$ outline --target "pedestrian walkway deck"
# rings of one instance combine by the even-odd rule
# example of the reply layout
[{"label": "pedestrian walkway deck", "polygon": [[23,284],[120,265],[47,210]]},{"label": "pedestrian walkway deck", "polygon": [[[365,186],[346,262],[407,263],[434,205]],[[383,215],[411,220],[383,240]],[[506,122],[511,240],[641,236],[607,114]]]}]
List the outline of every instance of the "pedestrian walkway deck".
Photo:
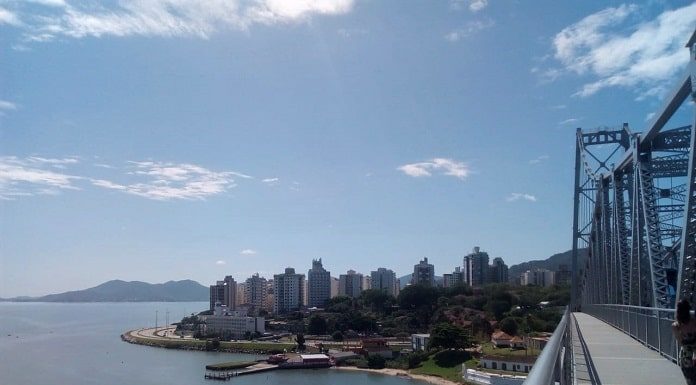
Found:
[{"label": "pedestrian walkway deck", "polygon": [[[572,313],[575,319],[590,356],[587,365],[593,365],[600,381],[601,385],[682,385],[686,383],[678,366],[624,333],[610,325],[590,315],[583,313]],[[573,335],[574,348],[581,345],[576,340],[579,335]],[[585,362],[576,364],[580,366],[585,370]],[[588,383],[579,379],[578,383]]]}]

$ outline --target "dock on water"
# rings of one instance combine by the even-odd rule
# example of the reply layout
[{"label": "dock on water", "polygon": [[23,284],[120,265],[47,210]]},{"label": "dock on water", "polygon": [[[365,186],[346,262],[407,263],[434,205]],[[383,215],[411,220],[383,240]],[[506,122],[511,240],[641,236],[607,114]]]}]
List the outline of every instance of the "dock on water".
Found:
[{"label": "dock on water", "polygon": [[228,380],[234,377],[244,375],[258,373],[278,369],[278,365],[274,364],[262,363],[258,363],[251,366],[234,370],[224,371],[213,371],[209,370],[205,372],[204,379],[221,380]]}]

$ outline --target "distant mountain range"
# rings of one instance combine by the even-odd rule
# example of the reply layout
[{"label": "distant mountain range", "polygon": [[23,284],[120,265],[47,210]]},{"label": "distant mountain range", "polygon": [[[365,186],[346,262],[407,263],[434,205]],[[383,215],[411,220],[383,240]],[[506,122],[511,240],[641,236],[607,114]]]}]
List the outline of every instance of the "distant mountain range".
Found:
[{"label": "distant mountain range", "polygon": [[158,284],[153,284],[137,281],[112,280],[91,288],[37,297],[19,297],[8,299],[2,299],[3,301],[26,302],[172,302],[209,301],[209,289],[195,281],[189,280],[174,281]]},{"label": "distant mountain range", "polygon": [[[559,265],[567,265],[568,269],[571,270],[572,250],[569,250],[564,252],[555,254],[544,260],[535,260],[510,266],[508,272],[510,279],[513,279],[518,277],[527,270],[538,269],[545,269],[554,271],[558,270]],[[578,268],[583,269],[588,254],[586,249],[578,249]]]}]

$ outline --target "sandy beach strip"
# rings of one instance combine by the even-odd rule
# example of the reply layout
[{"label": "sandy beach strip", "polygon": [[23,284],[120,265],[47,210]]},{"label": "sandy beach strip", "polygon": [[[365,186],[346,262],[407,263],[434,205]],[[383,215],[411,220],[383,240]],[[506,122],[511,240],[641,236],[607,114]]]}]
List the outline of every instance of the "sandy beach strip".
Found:
[{"label": "sandy beach strip", "polygon": [[406,377],[427,382],[434,385],[461,385],[461,383],[448,380],[440,377],[427,375],[414,374],[402,369],[393,369],[389,368],[381,369],[374,369],[360,368],[349,366],[342,366],[338,367],[332,367],[332,369],[350,371],[358,371],[388,375]]}]

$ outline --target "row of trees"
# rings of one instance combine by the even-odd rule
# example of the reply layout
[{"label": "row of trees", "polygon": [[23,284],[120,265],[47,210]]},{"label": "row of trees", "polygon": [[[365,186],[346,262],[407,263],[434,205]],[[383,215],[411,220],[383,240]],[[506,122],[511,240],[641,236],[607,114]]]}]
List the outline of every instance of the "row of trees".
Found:
[{"label": "row of trees", "polygon": [[386,336],[407,336],[412,333],[430,331],[436,325],[446,323],[457,325],[466,320],[473,335],[491,334],[490,320],[497,320],[502,329],[513,335],[519,332],[542,331],[552,331],[560,317],[557,311],[540,308],[539,303],[543,301],[549,302],[549,306],[561,306],[569,303],[569,289],[565,287],[544,288],[511,286],[504,284],[494,284],[475,291],[466,285],[452,288],[442,288],[419,285],[406,286],[396,298],[379,290],[365,290],[358,298],[336,297],[331,299],[323,312],[313,314],[307,321],[306,328],[307,333],[317,335],[333,335],[339,340],[350,333],[370,334],[375,333]]}]

